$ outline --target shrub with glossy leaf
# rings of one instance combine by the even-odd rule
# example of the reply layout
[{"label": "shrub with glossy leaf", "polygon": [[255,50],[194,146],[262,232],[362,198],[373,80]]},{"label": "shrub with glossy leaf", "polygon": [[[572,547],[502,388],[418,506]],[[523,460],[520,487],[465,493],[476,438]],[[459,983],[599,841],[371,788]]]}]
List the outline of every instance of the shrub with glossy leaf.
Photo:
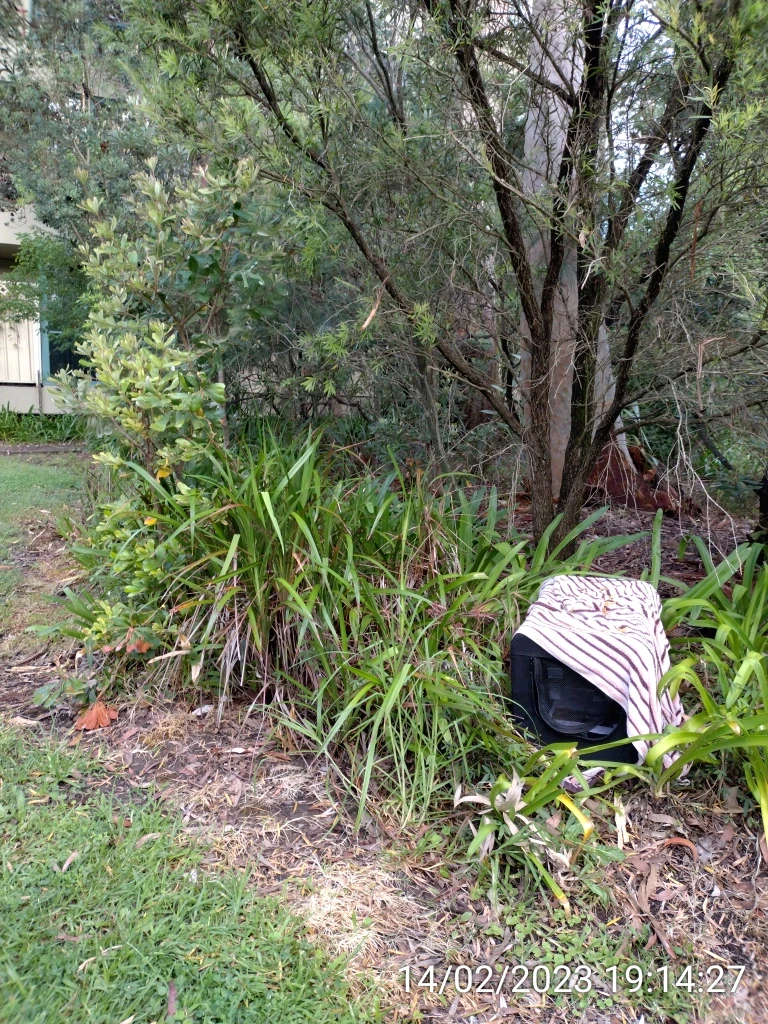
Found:
[{"label": "shrub with glossy leaf", "polygon": [[271,246],[254,220],[261,208],[254,164],[244,159],[227,174],[199,174],[189,183],[168,189],[154,176],[152,160],[149,173],[135,176],[135,192],[125,200],[135,216],[136,231],[130,236],[121,232],[116,219],[102,219],[102,200],[94,195],[82,204],[85,215],[93,220],[91,244],[82,248],[90,291],[91,306],[82,341],[77,346],[82,369],[59,375],[60,402],[97,420],[111,439],[111,449],[162,477],[193,463],[205,463],[209,447],[226,436],[223,354],[227,329],[225,311],[230,304],[267,303],[278,287],[270,268]]}]

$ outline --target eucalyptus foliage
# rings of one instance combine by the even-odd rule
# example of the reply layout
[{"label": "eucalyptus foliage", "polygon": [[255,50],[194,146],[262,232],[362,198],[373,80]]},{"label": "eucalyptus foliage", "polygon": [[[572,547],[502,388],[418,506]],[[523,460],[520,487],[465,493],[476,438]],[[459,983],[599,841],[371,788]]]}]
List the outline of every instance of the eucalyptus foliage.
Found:
[{"label": "eucalyptus foliage", "polygon": [[140,54],[126,42],[121,4],[99,0],[37,0],[28,6],[32,18],[25,17],[18,5],[4,1],[0,63],[0,172],[9,174],[9,200],[24,204],[33,202],[37,218],[71,244],[84,241],[88,234],[78,205],[85,196],[76,172],[84,168],[90,172],[91,188],[98,191],[110,215],[124,216],[123,196],[130,187],[131,177],[155,151],[154,128],[137,106],[138,91],[130,78],[141,62]]},{"label": "eucalyptus foliage", "polygon": [[437,469],[486,468],[509,479],[523,466],[533,492],[534,531],[539,537],[559,507],[563,533],[577,521],[588,475],[611,433],[625,429],[669,459],[695,446],[719,462],[765,433],[761,406],[765,368],[765,141],[766,21],[764,0],[645,6],[624,0],[575,8],[557,0],[511,0],[494,9],[473,0],[433,0],[414,6],[390,0],[367,4],[149,0],[39,2],[28,25],[16,18],[0,81],[0,133],[10,202],[29,203],[71,246],[88,240],[78,203],[96,195],[119,235],[143,231],[124,198],[148,155],[165,189],[195,181],[197,173],[228,177],[247,158],[260,182],[259,227],[276,233],[284,295],[272,305],[232,292],[216,332],[231,405],[243,416],[265,412],[301,421],[333,416],[335,434],[366,443],[379,459],[389,443]]}]

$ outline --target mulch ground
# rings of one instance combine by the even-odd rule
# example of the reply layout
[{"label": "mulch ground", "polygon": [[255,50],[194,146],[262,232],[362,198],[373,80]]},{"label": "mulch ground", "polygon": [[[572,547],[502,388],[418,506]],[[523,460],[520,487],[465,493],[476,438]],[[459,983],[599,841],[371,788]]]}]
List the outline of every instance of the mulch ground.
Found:
[{"label": "mulch ground", "polygon": [[82,442],[25,443],[11,443],[0,440],[0,456],[26,456],[63,454],[86,451]]},{"label": "mulch ground", "polygon": [[[710,514],[693,517],[684,513],[665,514],[661,522],[662,575],[688,586],[698,581],[705,573],[705,567],[697,547],[691,539],[696,536],[703,539],[715,564],[731,553],[737,545],[748,541],[750,532],[755,528],[755,523],[742,517],[730,515],[719,509],[713,509]],[[630,536],[640,533],[650,534],[654,520],[654,513],[613,506],[578,540],[600,537]],[[608,573],[619,572],[630,577],[638,577],[651,563],[651,538],[647,536],[598,558],[593,566],[599,571]],[[531,519],[529,507],[523,503],[513,513],[513,525],[523,533],[530,530]],[[663,580],[659,589],[662,596],[670,596],[679,590]],[[584,511],[591,512],[593,507],[589,506]]]},{"label": "mulch ground", "polygon": [[[217,706],[135,701],[121,707],[117,722],[108,729],[75,734],[72,714],[65,708],[43,713],[29,703],[34,683],[50,677],[43,657],[0,675],[0,708],[5,719],[39,733],[51,732],[90,750],[106,771],[90,784],[125,806],[152,798],[181,816],[184,827],[210,846],[205,860],[211,870],[246,870],[251,884],[263,895],[279,894],[307,923],[310,935],[336,953],[351,956],[351,973],[361,979],[375,978],[392,1011],[392,1020],[454,1021],[461,1024],[501,1021],[602,1024],[656,1020],[632,1005],[568,1014],[543,1000],[506,1006],[493,999],[470,994],[441,1006],[425,992],[409,1000],[402,989],[403,967],[419,978],[431,965],[440,977],[449,965],[505,963],[505,951],[517,941],[509,928],[494,938],[485,933],[494,916],[486,898],[472,898],[473,873],[456,864],[445,879],[439,857],[414,853],[417,837],[400,835],[394,826],[369,820],[356,832],[351,812],[323,764],[290,747],[290,741],[244,701],[228,704],[217,724]],[[606,935],[630,957],[644,926],[651,925],[646,947],[655,945],[674,977],[692,961],[696,970],[744,964],[745,978],[735,997],[725,997],[696,1019],[764,1024],[768,1017],[768,875],[765,844],[743,786],[700,776],[665,797],[654,798],[645,787],[622,787],[626,822],[625,861],[612,865],[600,879],[613,893],[613,904],[599,913]],[[553,934],[562,929],[543,900],[537,910],[539,935]],[[590,808],[605,842],[616,842],[614,823],[604,818],[604,804]],[[572,878],[570,895],[578,908],[580,882]],[[674,950],[694,950],[694,961]]]}]

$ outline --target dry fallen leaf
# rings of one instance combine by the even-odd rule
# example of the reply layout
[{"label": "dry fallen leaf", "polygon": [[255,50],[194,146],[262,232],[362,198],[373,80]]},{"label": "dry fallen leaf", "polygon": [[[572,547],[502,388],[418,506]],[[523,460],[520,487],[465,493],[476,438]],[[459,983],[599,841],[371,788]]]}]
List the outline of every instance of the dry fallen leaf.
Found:
[{"label": "dry fallen leaf", "polygon": [[717,835],[703,835],[696,842],[696,849],[699,856],[699,860],[704,864],[709,863],[716,856],[722,845]]},{"label": "dry fallen leaf", "polygon": [[698,852],[694,843],[687,839],[680,837],[674,837],[665,840],[660,844],[661,848],[677,845],[682,846],[688,850],[689,850],[694,861],[698,860]]},{"label": "dry fallen leaf", "polygon": [[170,1018],[176,1015],[177,1007],[177,989],[175,984],[172,980],[168,986],[168,994],[167,1017]]},{"label": "dry fallen leaf", "polygon": [[72,851],[69,855],[65,861],[60,871],[64,874],[71,865],[79,856],[79,851]]},{"label": "dry fallen leaf", "polygon": [[627,813],[620,798],[615,801],[616,846],[622,851],[625,846],[629,845],[628,820]]},{"label": "dry fallen leaf", "polygon": [[554,833],[558,831],[561,823],[562,817],[560,813],[556,812],[548,818],[545,824],[546,828]]},{"label": "dry fallen leaf", "polygon": [[656,901],[667,901],[673,898],[679,891],[678,889],[670,888],[666,888],[649,896],[649,899]]},{"label": "dry fallen leaf", "polygon": [[97,700],[84,712],[80,715],[75,723],[74,728],[78,730],[92,730],[109,726],[111,722],[118,718],[118,712],[114,709],[104,704],[101,700]]},{"label": "dry fallen leaf", "polygon": [[126,652],[129,653],[135,652],[140,653],[145,653],[150,650],[151,644],[140,636],[139,638],[128,642],[126,646]]},{"label": "dry fallen leaf", "polygon": [[21,716],[15,716],[9,720],[9,725],[21,728],[30,728],[38,726],[38,720],[28,718]]},{"label": "dry fallen leaf", "polygon": [[669,815],[651,813],[647,815],[651,821],[672,826],[679,826],[680,824],[679,820]]},{"label": "dry fallen leaf", "polygon": [[161,833],[157,832],[152,832],[154,833],[149,833],[142,836],[137,840],[135,847],[136,850],[140,849],[145,843],[152,841],[161,837]]},{"label": "dry fallen leaf", "polygon": [[738,787],[726,787],[724,791],[726,798],[723,804],[723,808],[734,813],[741,813],[743,809],[739,801],[739,791]]}]

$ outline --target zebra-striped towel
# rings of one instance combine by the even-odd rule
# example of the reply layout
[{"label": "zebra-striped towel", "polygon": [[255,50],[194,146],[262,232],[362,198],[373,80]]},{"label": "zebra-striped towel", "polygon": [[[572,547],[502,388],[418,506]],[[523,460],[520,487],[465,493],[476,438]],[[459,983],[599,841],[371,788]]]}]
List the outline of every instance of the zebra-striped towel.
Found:
[{"label": "zebra-striped towel", "polygon": [[[553,656],[591,682],[626,710],[628,736],[662,732],[667,725],[680,725],[685,717],[678,697],[672,699],[667,691],[658,694],[658,682],[669,667],[669,646],[661,621],[661,603],[653,585],[638,580],[563,575],[548,579],[541,585],[538,598],[531,606],[519,630]],[[650,747],[648,741],[634,740],[641,763]]]}]

